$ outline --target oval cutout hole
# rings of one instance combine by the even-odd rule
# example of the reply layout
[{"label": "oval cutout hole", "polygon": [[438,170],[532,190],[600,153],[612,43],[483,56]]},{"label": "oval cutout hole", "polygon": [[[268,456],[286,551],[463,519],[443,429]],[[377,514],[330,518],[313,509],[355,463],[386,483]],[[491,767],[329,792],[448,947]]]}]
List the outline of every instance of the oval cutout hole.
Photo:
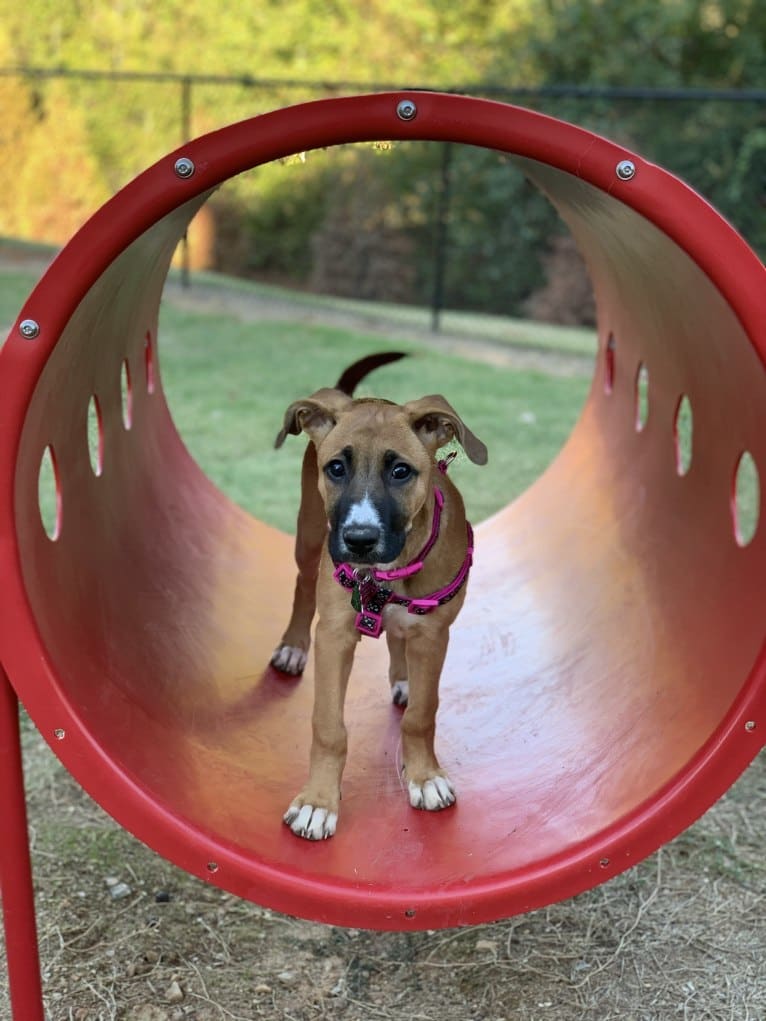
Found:
[{"label": "oval cutout hole", "polygon": [[605,393],[610,394],[613,392],[615,373],[615,352],[616,344],[614,335],[610,333],[605,348],[604,377],[604,385]]},{"label": "oval cutout hole", "polygon": [[42,524],[48,538],[55,542],[59,537],[61,532],[62,514],[61,488],[57,462],[53,447],[49,445],[45,449],[41,461],[38,478],[38,503]]},{"label": "oval cutout hole", "polygon": [[645,427],[648,419],[649,407],[649,373],[647,368],[642,362],[639,367],[636,379],[635,407],[636,411],[635,416],[635,426],[637,431],[642,431]]},{"label": "oval cutout hole", "polygon": [[149,394],[154,394],[156,385],[155,374],[154,353],[152,343],[152,336],[150,331],[146,332],[144,352],[147,390]]},{"label": "oval cutout hole", "polygon": [[88,406],[87,429],[88,448],[92,470],[97,477],[103,473],[103,458],[104,448],[103,425],[101,410],[99,400],[94,394],[91,398]]},{"label": "oval cutout hole", "polygon": [[687,395],[683,395],[679,401],[674,422],[674,432],[676,463],[677,472],[679,476],[685,476],[691,467],[693,444],[693,417],[691,403]]},{"label": "oval cutout hole", "polygon": [[757,467],[751,454],[746,450],[739,458],[734,477],[732,500],[732,509],[735,537],[738,544],[744,548],[752,541],[758,528],[760,513],[760,481]]},{"label": "oval cutout hole", "polygon": [[121,380],[122,406],[122,413],[123,423],[126,430],[131,428],[133,420],[133,397],[131,375],[129,363],[126,358],[122,363]]}]

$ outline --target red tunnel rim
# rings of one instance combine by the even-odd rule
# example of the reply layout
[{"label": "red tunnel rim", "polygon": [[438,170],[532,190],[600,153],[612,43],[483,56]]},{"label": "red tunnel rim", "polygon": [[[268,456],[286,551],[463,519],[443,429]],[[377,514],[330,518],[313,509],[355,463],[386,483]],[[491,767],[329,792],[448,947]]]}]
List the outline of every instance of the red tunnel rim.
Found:
[{"label": "red tunnel rim", "polygon": [[[198,138],[153,165],[101,208],[63,250],[27,301],[0,355],[10,368],[0,376],[0,405],[5,407],[0,457],[0,535],[15,535],[12,498],[16,451],[27,403],[52,346],[80,300],[107,265],[148,227],[190,199],[256,165],[311,148],[385,138],[464,142],[513,152],[572,173],[631,206],[675,240],[711,278],[738,316],[762,360],[766,363],[766,292],[764,267],[735,231],[701,198],[673,176],[616,145],[585,130],[518,107],[461,96],[405,92],[312,102],[245,121]],[[610,876],[641,859],[695,820],[731,783],[761,747],[766,726],[766,649],[727,718],[695,759],[660,793],[608,830],[539,866],[517,882],[477,883],[460,891],[436,891],[416,897],[412,917],[398,917],[405,909],[398,894],[335,888],[255,861],[187,826],[123,776],[73,713],[45,665],[20,651],[40,643],[27,601],[15,544],[6,539],[0,547],[0,568],[7,582],[0,621],[1,659],[20,695],[49,690],[53,697],[33,718],[52,742],[54,725],[81,735],[78,752],[66,740],[55,750],[78,778],[91,769],[108,773],[113,812],[128,829],[144,836],[156,823],[172,836],[176,863],[205,878],[203,862],[215,854],[219,871],[206,877],[230,889],[227,870],[240,874],[235,891],[241,893],[258,878],[258,890],[275,894],[262,902],[291,913],[306,913],[333,923],[388,928],[424,928],[461,921],[484,922],[499,917],[491,906],[514,903],[513,913],[570,896],[603,880],[598,864],[607,857]],[[40,338],[32,343],[19,337],[18,323],[29,318],[41,323]],[[413,121],[402,121],[395,112],[399,102],[409,97],[419,109]],[[636,164],[634,179],[621,182],[614,169],[625,158]],[[196,165],[191,178],[179,178],[173,167],[181,155]],[[737,742],[736,734],[751,720],[759,721],[756,732]],[[678,811],[671,821],[659,802],[677,804]],[[530,893],[525,899],[511,896],[521,883]],[[630,845],[629,860],[618,855]]]}]

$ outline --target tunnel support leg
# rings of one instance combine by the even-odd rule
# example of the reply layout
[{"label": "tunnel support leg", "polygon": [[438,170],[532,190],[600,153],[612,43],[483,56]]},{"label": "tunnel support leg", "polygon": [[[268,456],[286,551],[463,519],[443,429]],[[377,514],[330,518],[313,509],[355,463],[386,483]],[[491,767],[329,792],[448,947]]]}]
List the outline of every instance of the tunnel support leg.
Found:
[{"label": "tunnel support leg", "polygon": [[3,807],[4,831],[0,846],[0,877],[11,1007],[14,1021],[44,1021],[44,1017],[33,887],[18,714],[19,704],[15,693],[4,671],[0,668],[0,803]]}]

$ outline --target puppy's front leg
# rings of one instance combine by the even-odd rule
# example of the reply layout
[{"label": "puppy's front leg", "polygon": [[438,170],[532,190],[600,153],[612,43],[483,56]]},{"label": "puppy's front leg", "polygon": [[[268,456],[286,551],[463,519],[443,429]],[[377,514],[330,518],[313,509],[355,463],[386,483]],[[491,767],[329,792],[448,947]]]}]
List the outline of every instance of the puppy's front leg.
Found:
[{"label": "puppy's front leg", "polygon": [[409,700],[401,725],[404,771],[407,780],[410,802],[413,807],[433,811],[445,808],[455,803],[456,795],[452,783],[439,765],[434,749],[439,680],[448,645],[448,629],[431,630],[425,628],[407,639],[407,663],[409,679]]},{"label": "puppy's front leg", "polygon": [[305,787],[293,800],[283,819],[296,835],[312,840],[326,839],[334,834],[338,819],[341,779],[347,754],[347,735],[343,714],[346,691],[358,637],[354,629],[347,626],[339,628],[324,624],[321,617],[316,631],[315,654],[315,683],[309,779]]}]

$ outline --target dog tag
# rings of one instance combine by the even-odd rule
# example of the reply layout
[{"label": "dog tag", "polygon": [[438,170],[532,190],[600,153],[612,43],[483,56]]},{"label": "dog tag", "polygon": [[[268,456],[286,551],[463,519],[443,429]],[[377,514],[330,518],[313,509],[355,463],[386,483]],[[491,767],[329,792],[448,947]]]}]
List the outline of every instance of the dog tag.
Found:
[{"label": "dog tag", "polygon": [[361,601],[360,589],[358,584],[354,584],[352,593],[351,604],[352,607],[355,611],[360,612],[362,608]]}]

